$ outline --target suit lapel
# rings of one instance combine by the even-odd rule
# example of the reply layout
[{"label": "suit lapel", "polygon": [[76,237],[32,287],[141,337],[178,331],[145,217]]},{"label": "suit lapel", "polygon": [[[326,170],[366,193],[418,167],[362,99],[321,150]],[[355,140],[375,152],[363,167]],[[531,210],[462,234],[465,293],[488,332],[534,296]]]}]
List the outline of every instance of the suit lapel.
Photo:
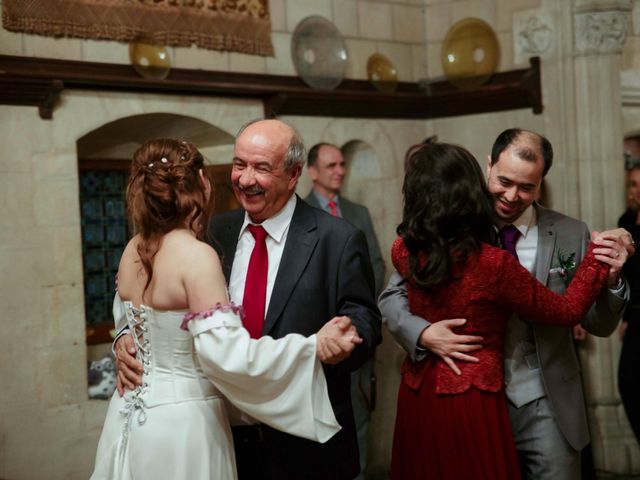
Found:
[{"label": "suit lapel", "polygon": [[213,230],[214,246],[219,246],[221,252],[224,273],[227,284],[229,283],[231,271],[239,237],[240,229],[244,220],[244,210],[241,209],[229,215],[229,221]]},{"label": "suit lapel", "polygon": [[352,206],[351,202],[341,197],[340,200],[340,207],[342,215],[342,218],[348,221],[353,224],[357,215],[356,210]]},{"label": "suit lapel", "polygon": [[312,189],[311,191],[304,200],[306,202],[313,207],[320,209],[322,209]]},{"label": "suit lapel", "polygon": [[535,271],[536,278],[546,286],[555,249],[556,237],[556,231],[552,220],[545,209],[535,205],[536,210],[538,227],[538,239],[536,256]]},{"label": "suit lapel", "polygon": [[263,335],[269,334],[277,322],[304,270],[314,250],[318,240],[317,232],[317,226],[312,208],[305,204],[299,197],[290,225],[285,246],[276,277],[263,329]]}]

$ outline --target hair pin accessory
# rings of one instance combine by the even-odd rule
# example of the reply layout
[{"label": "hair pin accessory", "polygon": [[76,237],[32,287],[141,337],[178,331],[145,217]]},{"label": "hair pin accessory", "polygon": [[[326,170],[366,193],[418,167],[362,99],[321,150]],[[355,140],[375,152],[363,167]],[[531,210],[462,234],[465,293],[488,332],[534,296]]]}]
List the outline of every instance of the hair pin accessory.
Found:
[{"label": "hair pin accessory", "polygon": [[168,163],[168,161],[166,157],[162,157],[161,160],[162,163],[164,164]]},{"label": "hair pin accessory", "polygon": [[150,168],[152,168],[154,165],[154,163],[149,163],[148,166]]}]

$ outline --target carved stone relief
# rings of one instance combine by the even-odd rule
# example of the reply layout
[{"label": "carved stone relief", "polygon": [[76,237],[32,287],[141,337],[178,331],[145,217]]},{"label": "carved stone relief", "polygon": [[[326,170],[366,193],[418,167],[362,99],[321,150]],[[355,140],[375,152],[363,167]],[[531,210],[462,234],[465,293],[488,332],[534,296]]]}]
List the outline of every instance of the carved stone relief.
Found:
[{"label": "carved stone relief", "polygon": [[534,56],[539,56],[543,58],[549,54],[553,49],[553,45],[555,41],[555,28],[552,20],[548,14],[535,10],[529,10],[514,14],[513,23],[513,30],[515,61],[516,64],[522,64],[526,63],[528,58]]},{"label": "carved stone relief", "polygon": [[581,54],[602,53],[620,53],[625,42],[629,24],[629,12],[625,11],[609,11],[607,12],[592,12],[576,13],[575,18],[575,38],[576,52]]}]

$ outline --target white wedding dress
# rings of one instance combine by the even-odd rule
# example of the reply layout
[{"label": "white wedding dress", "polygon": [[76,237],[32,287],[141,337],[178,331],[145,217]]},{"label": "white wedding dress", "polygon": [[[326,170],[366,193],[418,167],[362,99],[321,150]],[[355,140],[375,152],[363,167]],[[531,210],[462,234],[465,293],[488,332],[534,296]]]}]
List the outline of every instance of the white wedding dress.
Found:
[{"label": "white wedding dress", "polygon": [[136,308],[129,302],[123,302],[116,296],[114,310],[117,325],[119,316],[124,316],[138,348],[137,358],[144,364],[143,385],[121,397],[116,392],[111,399],[97,451],[93,480],[153,479],[224,480],[237,479],[228,410],[237,408],[257,421],[294,435],[324,443],[340,430],[330,403],[322,366],[316,358],[316,338],[292,334],[278,340],[266,336],[257,340],[250,339],[233,305],[221,306],[196,316],[188,322],[188,332],[180,328],[187,312],[157,311],[143,306]]}]

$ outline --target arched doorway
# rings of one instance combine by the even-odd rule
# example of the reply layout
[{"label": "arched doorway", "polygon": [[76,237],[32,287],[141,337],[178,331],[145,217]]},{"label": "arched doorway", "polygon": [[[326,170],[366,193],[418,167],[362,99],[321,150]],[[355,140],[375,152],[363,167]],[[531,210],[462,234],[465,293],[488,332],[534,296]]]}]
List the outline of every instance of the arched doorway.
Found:
[{"label": "arched doorway", "polygon": [[114,281],[123,249],[133,232],[127,221],[124,194],[129,174],[131,159],[136,149],[148,139],[163,137],[178,138],[195,144],[206,158],[208,172],[214,183],[216,213],[238,207],[232,191],[230,181],[231,160],[234,136],[202,120],[188,116],[165,113],[150,113],[125,117],[105,124],[82,136],[77,141],[84,289],[85,319],[88,345],[111,343],[113,323],[111,308],[115,287]]}]

